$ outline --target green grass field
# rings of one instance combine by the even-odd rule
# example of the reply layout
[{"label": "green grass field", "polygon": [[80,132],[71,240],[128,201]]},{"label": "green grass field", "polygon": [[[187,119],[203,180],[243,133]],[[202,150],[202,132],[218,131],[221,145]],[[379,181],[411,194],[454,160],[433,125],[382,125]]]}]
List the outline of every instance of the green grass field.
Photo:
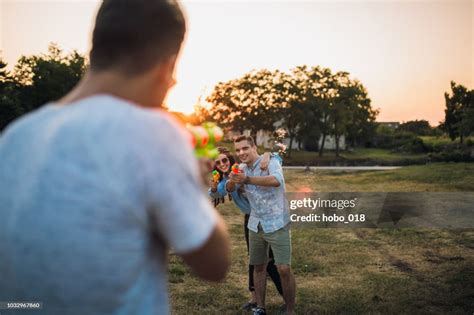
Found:
[{"label": "green grass field", "polygon": [[402,191],[406,192],[421,191],[474,191],[474,163],[435,163],[426,165],[407,166],[400,169],[387,171],[322,171],[320,170],[307,173],[303,171],[289,171],[285,173],[287,191],[297,191],[303,188],[308,188],[313,191],[320,191],[325,192],[336,191],[385,192]]},{"label": "green grass field", "polygon": [[[474,228],[469,230],[403,229],[321,229],[293,229],[293,267],[297,283],[297,299],[296,314],[348,314],[355,313],[390,314],[472,314],[474,310]],[[286,171],[287,192],[303,188],[315,191],[474,191],[474,164],[461,164],[435,164],[424,166],[412,166],[393,171],[345,172],[318,171],[314,172]],[[239,307],[250,297],[247,288],[247,257],[242,225],[243,218],[239,211],[232,203],[227,202],[217,208],[228,224],[232,241],[232,267],[225,283],[217,285],[206,283],[195,278],[176,256],[170,256],[170,285],[173,314],[243,314]],[[282,301],[273,285],[269,281],[267,292],[267,310],[269,314],[277,314]]]}]

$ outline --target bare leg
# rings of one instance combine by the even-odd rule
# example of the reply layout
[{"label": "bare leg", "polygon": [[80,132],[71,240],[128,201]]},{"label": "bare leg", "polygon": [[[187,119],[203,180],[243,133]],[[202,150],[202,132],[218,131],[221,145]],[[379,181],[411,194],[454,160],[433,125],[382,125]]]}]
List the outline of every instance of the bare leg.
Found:
[{"label": "bare leg", "polygon": [[283,296],[285,301],[286,307],[286,315],[292,315],[294,311],[296,286],[295,279],[290,266],[288,265],[277,265],[278,270],[280,275],[283,289]]},{"label": "bare leg", "polygon": [[249,290],[251,293],[251,298],[250,302],[252,303],[256,303],[256,299],[254,283],[254,266],[249,264],[248,274],[249,280]]},{"label": "bare leg", "polygon": [[255,291],[251,291],[251,298],[250,302],[252,303],[256,303],[257,299],[256,300],[256,295]]},{"label": "bare leg", "polygon": [[255,265],[254,270],[254,281],[256,298],[258,307],[265,308],[266,283],[267,274],[266,273],[266,264],[267,263],[259,265]]}]

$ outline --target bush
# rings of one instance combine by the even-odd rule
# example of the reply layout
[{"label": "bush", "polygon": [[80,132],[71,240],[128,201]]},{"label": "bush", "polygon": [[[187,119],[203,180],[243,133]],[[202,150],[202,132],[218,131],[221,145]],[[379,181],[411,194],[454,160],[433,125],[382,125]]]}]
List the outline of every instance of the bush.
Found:
[{"label": "bush", "polygon": [[474,162],[474,157],[471,150],[474,150],[474,146],[466,144],[451,143],[448,144],[433,146],[434,149],[432,153],[429,153],[428,158],[429,156],[430,161],[437,162]]},{"label": "bush", "polygon": [[417,137],[414,138],[410,140],[406,140],[410,142],[405,143],[399,147],[398,152],[411,153],[419,154],[428,152],[429,148],[424,144],[423,140]]},{"label": "bush", "polygon": [[402,131],[398,131],[391,134],[384,132],[378,133],[374,139],[373,143],[375,148],[389,149],[395,152],[410,153],[422,153],[429,152],[430,148],[424,144],[423,140],[416,135],[411,132]]}]

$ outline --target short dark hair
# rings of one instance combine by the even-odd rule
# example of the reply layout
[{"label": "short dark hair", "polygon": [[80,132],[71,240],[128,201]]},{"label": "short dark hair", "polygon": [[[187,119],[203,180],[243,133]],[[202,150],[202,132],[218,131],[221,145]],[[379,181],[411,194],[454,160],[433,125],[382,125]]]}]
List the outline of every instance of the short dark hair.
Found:
[{"label": "short dark hair", "polygon": [[126,74],[140,74],[161,60],[178,53],[186,31],[185,20],[182,12],[176,0],[104,0],[99,8],[93,33],[92,44],[90,55],[91,70],[101,71],[116,67]]},{"label": "short dark hair", "polygon": [[217,147],[218,153],[221,154],[227,154],[229,153],[230,155],[230,150],[228,148],[224,147]]},{"label": "short dark hair", "polygon": [[241,136],[237,136],[234,140],[234,143],[240,142],[246,140],[250,145],[251,146],[255,146],[255,142],[253,138],[251,136],[239,135]]}]

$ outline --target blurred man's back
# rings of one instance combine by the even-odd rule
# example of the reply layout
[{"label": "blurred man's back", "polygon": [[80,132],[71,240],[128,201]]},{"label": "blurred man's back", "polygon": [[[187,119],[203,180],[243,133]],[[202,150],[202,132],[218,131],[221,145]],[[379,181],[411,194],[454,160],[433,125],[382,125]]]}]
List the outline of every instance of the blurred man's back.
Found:
[{"label": "blurred man's back", "polygon": [[[173,247],[197,275],[209,280],[219,281],[224,277],[228,266],[228,237],[221,220],[203,193],[196,160],[188,143],[177,125],[167,115],[145,108],[160,105],[172,79],[176,51],[161,56],[150,53],[147,43],[138,43],[135,51],[106,56],[107,49],[121,44],[106,42],[123,31],[105,22],[116,22],[114,15],[137,13],[139,21],[124,23],[124,31],[138,29],[153,21],[157,13],[169,14],[172,5],[160,0],[144,1],[105,0],[101,8],[94,33],[95,39],[91,57],[91,70],[77,87],[61,101],[46,106],[21,118],[8,127],[0,139],[0,273],[0,301],[31,301],[43,303],[43,314],[161,314],[169,312],[166,285],[166,247]],[[163,18],[158,22],[164,33],[172,23]],[[135,68],[127,56],[139,55],[144,51]],[[148,55],[148,68],[142,64]],[[104,41],[109,47],[102,51]],[[177,36],[181,42],[183,34]]]}]

